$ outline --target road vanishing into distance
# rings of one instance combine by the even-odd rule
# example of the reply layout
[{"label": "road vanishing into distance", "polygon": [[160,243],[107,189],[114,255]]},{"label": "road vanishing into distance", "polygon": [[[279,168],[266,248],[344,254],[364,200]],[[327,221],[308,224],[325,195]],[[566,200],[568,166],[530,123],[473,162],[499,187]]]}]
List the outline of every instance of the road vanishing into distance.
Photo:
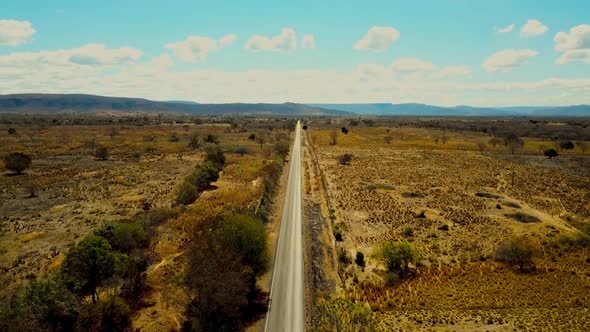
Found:
[{"label": "road vanishing into distance", "polygon": [[292,150],[287,187],[276,250],[271,282],[269,311],[268,311],[263,331],[272,332],[300,332],[304,330],[303,258],[302,247],[302,210],[301,206],[302,194],[301,161],[301,125],[299,121],[296,126],[295,139]]}]

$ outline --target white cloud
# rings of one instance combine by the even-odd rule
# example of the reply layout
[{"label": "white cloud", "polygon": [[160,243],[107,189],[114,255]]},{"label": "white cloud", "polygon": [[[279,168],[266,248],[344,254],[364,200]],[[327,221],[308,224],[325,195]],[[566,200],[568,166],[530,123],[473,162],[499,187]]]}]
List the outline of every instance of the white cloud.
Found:
[{"label": "white cloud", "polygon": [[290,28],[283,28],[280,34],[275,36],[269,37],[258,35],[254,35],[249,38],[245,45],[245,48],[254,51],[290,51],[295,50],[297,46],[296,37],[296,33],[294,29]]},{"label": "white cloud", "polygon": [[460,65],[455,65],[451,66],[448,66],[444,67],[432,74],[432,78],[438,79],[453,78],[462,77],[471,74],[471,71],[469,67]]},{"label": "white cloud", "polygon": [[7,20],[0,20],[0,45],[16,46],[21,44],[29,40],[35,34],[36,30],[32,27],[31,23],[27,21]]},{"label": "white cloud", "polygon": [[407,58],[400,58],[394,61],[391,65],[392,70],[397,71],[403,72],[407,72],[428,71],[433,70],[437,67],[431,62],[422,60],[415,58],[405,57]]},{"label": "white cloud", "polygon": [[29,52],[19,52],[6,55],[0,57],[0,66],[33,66],[35,67],[49,64],[65,66],[111,66],[131,63],[139,59],[144,53],[140,50],[129,47],[123,47],[110,49],[101,44],[88,44],[78,48],[51,51]]},{"label": "white cloud", "polygon": [[572,50],[564,52],[558,59],[556,59],[555,63],[560,65],[575,61],[586,62],[584,63],[590,64],[590,49],[582,49],[578,50]]},{"label": "white cloud", "polygon": [[314,35],[310,34],[303,35],[301,47],[304,49],[314,49],[315,47],[315,39]]},{"label": "white cloud", "polygon": [[231,46],[235,41],[237,38],[238,37],[234,34],[230,34],[221,38],[219,41],[220,46],[223,47]]},{"label": "white cloud", "polygon": [[385,66],[377,64],[368,63],[362,64],[357,65],[356,72],[361,79],[372,79],[377,77],[384,78],[389,77],[393,77],[393,71],[390,66]]},{"label": "white cloud", "polygon": [[521,29],[521,33],[520,31],[521,36],[526,37],[532,37],[542,35],[546,32],[548,31],[548,27],[539,21],[537,20],[531,19],[527,21],[527,22]]},{"label": "white cloud", "polygon": [[[490,106],[554,104],[575,104],[590,103],[590,78],[580,79],[553,78],[537,81],[462,82],[445,80],[434,80],[427,75],[419,79],[393,75],[390,67],[368,64],[342,71],[326,70],[266,70],[224,71],[209,69],[181,70],[169,68],[171,61],[165,60],[170,56],[162,55],[146,62],[113,67],[99,67],[74,65],[66,67],[40,63],[34,70],[25,65],[18,70],[11,66],[0,66],[0,92],[7,93],[45,92],[50,93],[87,93],[104,95],[141,97],[158,100],[193,100],[204,103],[211,102],[330,102],[353,103],[378,102],[416,102],[443,105],[467,104],[477,106]],[[195,91],[199,92],[196,98]]]},{"label": "white cloud", "polygon": [[510,71],[514,68],[525,63],[529,59],[538,55],[538,52],[533,50],[527,49],[522,49],[518,50],[512,49],[506,49],[508,50],[503,50],[496,53],[487,58],[483,63],[482,66],[487,72],[506,72]]},{"label": "white cloud", "polygon": [[366,35],[358,41],[353,47],[353,49],[358,50],[385,51],[384,50],[399,39],[400,35],[399,31],[392,27],[382,27],[374,26],[369,29]]},{"label": "white cloud", "polygon": [[237,38],[234,34],[229,34],[218,40],[206,37],[195,35],[188,36],[186,39],[165,45],[166,48],[174,52],[175,56],[186,62],[193,62],[197,60],[201,61],[205,61],[209,53],[231,45]]},{"label": "white cloud", "polygon": [[590,63],[590,25],[582,24],[571,28],[569,32],[559,32],[554,36],[555,50],[563,54],[554,62],[557,64],[565,64],[571,61],[580,61]]},{"label": "white cloud", "polygon": [[494,28],[497,33],[508,33],[514,30],[515,24],[511,24],[507,26],[502,28],[503,27],[498,28]]}]

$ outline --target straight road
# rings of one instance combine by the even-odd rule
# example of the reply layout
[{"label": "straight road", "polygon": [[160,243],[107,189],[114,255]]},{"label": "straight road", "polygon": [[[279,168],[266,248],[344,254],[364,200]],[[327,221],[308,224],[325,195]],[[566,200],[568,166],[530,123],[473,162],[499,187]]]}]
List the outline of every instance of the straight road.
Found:
[{"label": "straight road", "polygon": [[302,188],[300,149],[301,145],[301,125],[298,121],[296,128],[295,137],[290,162],[288,182],[276,250],[271,282],[270,303],[263,331],[270,332],[303,332],[304,318],[303,265],[301,212]]}]

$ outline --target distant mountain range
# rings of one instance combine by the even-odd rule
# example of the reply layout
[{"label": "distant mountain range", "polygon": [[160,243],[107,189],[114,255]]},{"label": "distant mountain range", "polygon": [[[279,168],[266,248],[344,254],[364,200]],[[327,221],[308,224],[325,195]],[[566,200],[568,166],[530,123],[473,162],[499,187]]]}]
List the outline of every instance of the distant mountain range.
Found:
[{"label": "distant mountain range", "polygon": [[463,106],[445,107],[422,104],[408,103],[401,104],[381,103],[370,103],[368,104],[306,104],[310,106],[335,110],[345,111],[357,114],[368,115],[392,115],[415,116],[542,116],[555,117],[559,116],[564,117],[590,117],[590,105],[556,106],[533,106],[511,107],[481,107]]},{"label": "distant mountain range", "polygon": [[11,95],[0,95],[0,113],[54,113],[73,112],[96,113],[119,112],[170,112],[203,115],[259,115],[282,116],[350,116],[355,115],[398,116],[498,116],[502,117],[527,116],[568,117],[590,117],[590,105],[582,105],[551,107],[528,106],[514,107],[479,107],[463,106],[445,107],[422,104],[408,103],[402,104],[380,103],[354,104],[308,104],[286,103],[278,104],[252,103],[204,104],[188,101],[155,101],[137,98],[110,97],[79,94],[15,94]]},{"label": "distant mountain range", "polygon": [[185,113],[203,115],[265,115],[288,116],[319,116],[323,115],[334,116],[351,114],[345,111],[323,109],[317,107],[294,103],[268,104],[229,103],[225,104],[202,104],[185,101],[168,101],[164,102],[135,98],[108,97],[91,95],[75,94],[16,94],[14,95],[0,95],[0,113],[57,113],[72,112],[95,113],[122,112],[147,112],[151,113],[164,112]]}]

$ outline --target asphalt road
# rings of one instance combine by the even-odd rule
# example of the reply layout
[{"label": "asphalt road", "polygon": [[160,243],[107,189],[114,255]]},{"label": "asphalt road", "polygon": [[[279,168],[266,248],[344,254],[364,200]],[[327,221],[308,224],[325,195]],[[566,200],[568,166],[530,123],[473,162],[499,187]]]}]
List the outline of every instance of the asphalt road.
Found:
[{"label": "asphalt road", "polygon": [[270,303],[263,331],[272,332],[300,332],[304,330],[304,307],[303,274],[302,231],[301,218],[302,210],[301,206],[302,194],[301,161],[300,155],[301,141],[301,125],[298,121],[290,161],[289,174],[287,187],[275,256],[271,282]]}]

